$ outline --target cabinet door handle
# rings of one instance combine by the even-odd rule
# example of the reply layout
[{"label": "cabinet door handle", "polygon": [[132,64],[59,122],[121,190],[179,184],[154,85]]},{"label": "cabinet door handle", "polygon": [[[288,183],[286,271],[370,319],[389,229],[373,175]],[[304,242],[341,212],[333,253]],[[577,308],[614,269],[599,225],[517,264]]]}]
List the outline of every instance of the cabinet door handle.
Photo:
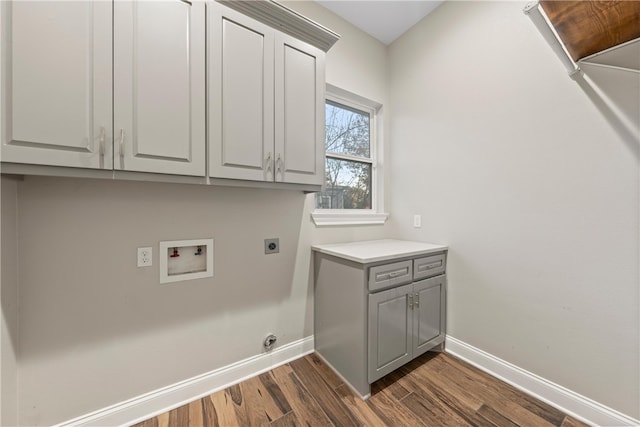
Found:
[{"label": "cabinet door handle", "polygon": [[408,296],[408,305],[409,309],[413,309],[413,296],[414,295],[410,294]]},{"label": "cabinet door handle", "polygon": [[104,126],[100,126],[99,141],[99,151],[100,157],[104,157],[105,155],[105,130]]},{"label": "cabinet door handle", "polygon": [[281,167],[282,163],[281,154],[279,153],[277,154],[276,165],[276,172],[282,172],[282,168]]},{"label": "cabinet door handle", "polygon": [[120,130],[119,149],[119,155],[121,159],[122,165],[123,167],[124,165],[124,159],[125,155],[124,150],[124,143],[125,135],[124,130],[122,127]]},{"label": "cabinet door handle", "polygon": [[415,293],[414,298],[414,303],[415,307],[419,307],[419,293]]},{"label": "cabinet door handle", "polygon": [[268,171],[266,172],[270,172],[272,168],[272,157],[271,159],[272,153],[270,152],[269,151],[266,159],[265,162],[265,169]]}]

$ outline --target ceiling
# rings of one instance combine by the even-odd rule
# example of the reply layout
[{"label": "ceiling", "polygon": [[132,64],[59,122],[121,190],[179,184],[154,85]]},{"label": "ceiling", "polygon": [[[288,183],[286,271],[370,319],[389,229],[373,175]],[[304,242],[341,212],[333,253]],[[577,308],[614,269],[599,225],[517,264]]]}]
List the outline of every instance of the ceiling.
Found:
[{"label": "ceiling", "polygon": [[374,37],[387,46],[445,1],[443,0],[314,0],[318,3],[340,16],[360,29]]}]

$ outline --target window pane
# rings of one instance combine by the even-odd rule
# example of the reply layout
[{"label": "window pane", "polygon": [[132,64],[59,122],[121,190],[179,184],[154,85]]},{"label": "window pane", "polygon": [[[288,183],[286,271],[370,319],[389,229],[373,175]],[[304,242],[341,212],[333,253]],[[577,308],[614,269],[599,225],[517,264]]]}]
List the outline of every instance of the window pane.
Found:
[{"label": "window pane", "polygon": [[346,154],[366,158],[370,158],[370,118],[368,113],[327,101],[326,106],[326,151],[332,153]]},{"label": "window pane", "polygon": [[326,188],[324,192],[320,193],[316,193],[316,208],[321,209],[371,209],[371,176],[372,168],[370,163],[359,162],[336,159],[327,157],[326,162]]}]

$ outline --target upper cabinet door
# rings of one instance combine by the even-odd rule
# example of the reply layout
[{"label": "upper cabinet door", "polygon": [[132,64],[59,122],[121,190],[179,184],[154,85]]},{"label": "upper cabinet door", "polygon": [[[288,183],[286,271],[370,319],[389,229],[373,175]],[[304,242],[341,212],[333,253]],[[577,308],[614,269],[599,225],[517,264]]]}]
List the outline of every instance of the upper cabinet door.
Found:
[{"label": "upper cabinet door", "polygon": [[208,5],[208,60],[209,154],[210,176],[214,177],[266,181],[273,181],[273,125],[273,75],[274,69],[273,56],[273,29],[233,10],[211,1]]},{"label": "upper cabinet door", "polygon": [[204,2],[196,0],[192,1],[169,0],[165,1],[115,1],[114,6],[114,169],[120,170],[201,176],[205,176],[205,11]]},{"label": "upper cabinet door", "polygon": [[102,1],[70,1],[66,2],[36,1],[1,1],[0,6],[0,17],[2,65],[2,87],[1,160],[8,162],[91,168],[112,168],[112,106],[111,101],[112,85],[111,60],[112,18],[111,3]]},{"label": "upper cabinet door", "polygon": [[324,161],[325,110],[324,101],[325,86],[324,65],[324,52],[303,42],[278,32],[276,36],[275,81],[275,121],[275,161],[276,181],[292,183],[322,185],[324,181]]}]

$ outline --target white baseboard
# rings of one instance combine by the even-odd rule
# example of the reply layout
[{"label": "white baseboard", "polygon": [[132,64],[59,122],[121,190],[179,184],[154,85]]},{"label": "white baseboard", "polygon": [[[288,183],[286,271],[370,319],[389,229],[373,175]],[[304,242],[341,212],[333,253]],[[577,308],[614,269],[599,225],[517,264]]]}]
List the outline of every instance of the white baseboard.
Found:
[{"label": "white baseboard", "polygon": [[310,353],[314,352],[314,338],[310,336],[278,348],[268,353],[260,354],[192,378],[119,403],[59,424],[53,427],[82,426],[126,426],[140,422],[173,409],[264,372]]},{"label": "white baseboard", "polygon": [[459,358],[535,397],[590,425],[599,426],[640,426],[640,421],[627,416],[606,406],[585,397],[487,353],[453,337],[447,335],[446,342],[446,352]]}]

